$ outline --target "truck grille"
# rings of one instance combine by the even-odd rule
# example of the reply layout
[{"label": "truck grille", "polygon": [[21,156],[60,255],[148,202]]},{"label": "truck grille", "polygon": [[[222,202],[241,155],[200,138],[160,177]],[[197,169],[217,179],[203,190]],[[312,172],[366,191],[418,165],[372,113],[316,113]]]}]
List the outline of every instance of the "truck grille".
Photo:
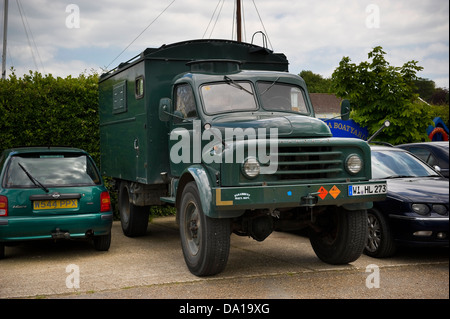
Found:
[{"label": "truck grille", "polygon": [[342,152],[334,150],[328,146],[281,146],[280,144],[278,151],[278,169],[275,175],[279,181],[304,180],[315,180],[336,179],[343,171],[343,157]]}]

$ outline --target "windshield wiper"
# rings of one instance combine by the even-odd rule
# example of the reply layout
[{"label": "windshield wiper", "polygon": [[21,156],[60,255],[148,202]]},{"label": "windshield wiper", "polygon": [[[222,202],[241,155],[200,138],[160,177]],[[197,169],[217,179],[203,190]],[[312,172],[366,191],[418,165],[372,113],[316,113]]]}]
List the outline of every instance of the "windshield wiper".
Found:
[{"label": "windshield wiper", "polygon": [[224,76],[224,79],[228,85],[232,85],[232,86],[241,90],[243,90],[248,93],[252,95],[254,95],[253,92],[252,92],[248,90],[238,83],[236,82],[232,79],[227,76]]},{"label": "windshield wiper", "polygon": [[47,193],[49,192],[48,188],[47,188],[42,184],[35,178],[19,163],[18,164],[23,171],[24,171],[28,178],[32,181],[34,185],[39,187],[41,188]]},{"label": "windshield wiper", "polygon": [[403,178],[413,178],[418,176],[404,175],[391,175],[393,176],[388,176],[384,179],[388,179]]},{"label": "windshield wiper", "polygon": [[264,94],[269,90],[279,81],[280,77],[278,77],[274,82],[269,85],[270,86],[266,88],[260,95],[263,95]]}]

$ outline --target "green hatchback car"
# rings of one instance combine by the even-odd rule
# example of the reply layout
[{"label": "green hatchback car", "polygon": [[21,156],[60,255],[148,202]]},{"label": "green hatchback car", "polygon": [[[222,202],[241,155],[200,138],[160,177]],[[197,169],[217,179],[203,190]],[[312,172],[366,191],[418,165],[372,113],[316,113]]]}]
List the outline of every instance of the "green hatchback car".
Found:
[{"label": "green hatchback car", "polygon": [[4,150],[0,156],[0,258],[5,257],[5,245],[23,241],[49,239],[70,239],[85,238],[92,239],[95,249],[106,252],[109,248],[111,241],[111,230],[113,218],[110,196],[105,186],[94,161],[88,153],[80,149],[61,147],[28,147]]}]

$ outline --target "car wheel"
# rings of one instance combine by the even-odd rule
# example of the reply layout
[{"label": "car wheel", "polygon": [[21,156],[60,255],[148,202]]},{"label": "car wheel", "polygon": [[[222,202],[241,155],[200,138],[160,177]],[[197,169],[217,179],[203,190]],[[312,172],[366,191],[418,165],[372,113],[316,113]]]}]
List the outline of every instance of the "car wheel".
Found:
[{"label": "car wheel", "polygon": [[392,256],[395,252],[396,248],[393,236],[387,220],[384,215],[377,210],[371,209],[368,213],[368,238],[364,252],[367,255],[373,257],[380,258]]},{"label": "car wheel", "polygon": [[210,218],[204,214],[202,208],[198,190],[195,182],[188,183],[183,191],[178,213],[180,214],[180,234],[183,253],[185,261],[189,269],[194,275],[201,276],[213,275],[221,272],[225,268],[228,258],[230,246],[230,223],[229,219]]},{"label": "car wheel", "polygon": [[105,235],[96,236],[93,238],[94,248],[99,251],[108,251],[110,247],[111,241],[111,233]]},{"label": "car wheel", "polygon": [[0,243],[0,259],[3,259],[5,256],[5,245],[2,243]]},{"label": "car wheel", "polygon": [[119,209],[122,229],[124,234],[129,237],[135,237],[145,235],[147,231],[149,218],[149,206],[137,206],[131,203],[130,199],[129,184],[126,182],[122,182],[119,191]]},{"label": "car wheel", "polygon": [[329,209],[326,213],[319,215],[315,223],[315,230],[310,233],[310,241],[313,249],[317,256],[323,261],[330,264],[345,264],[354,261],[360,257],[364,249],[367,238],[367,214],[365,210],[360,210],[352,211],[341,208],[334,207]]}]

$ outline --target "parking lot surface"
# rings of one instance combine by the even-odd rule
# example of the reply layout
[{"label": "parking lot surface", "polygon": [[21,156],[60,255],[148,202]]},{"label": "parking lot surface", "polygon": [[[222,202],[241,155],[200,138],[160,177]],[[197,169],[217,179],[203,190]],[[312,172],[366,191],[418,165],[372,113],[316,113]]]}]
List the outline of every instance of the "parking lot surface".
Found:
[{"label": "parking lot surface", "polygon": [[232,235],[229,260],[225,271],[216,276],[199,278],[191,274],[185,264],[181,249],[178,230],[174,217],[153,218],[146,236],[135,238],[124,237],[119,221],[113,224],[111,249],[107,252],[97,252],[87,241],[36,242],[5,247],[6,258],[0,261],[0,298],[49,299],[346,299],[449,299],[449,261],[448,248],[434,249],[401,249],[396,256],[386,259],[376,259],[363,255],[352,264],[335,266],[323,263],[315,255],[307,238],[293,233],[275,232],[262,243],[249,238]]}]

